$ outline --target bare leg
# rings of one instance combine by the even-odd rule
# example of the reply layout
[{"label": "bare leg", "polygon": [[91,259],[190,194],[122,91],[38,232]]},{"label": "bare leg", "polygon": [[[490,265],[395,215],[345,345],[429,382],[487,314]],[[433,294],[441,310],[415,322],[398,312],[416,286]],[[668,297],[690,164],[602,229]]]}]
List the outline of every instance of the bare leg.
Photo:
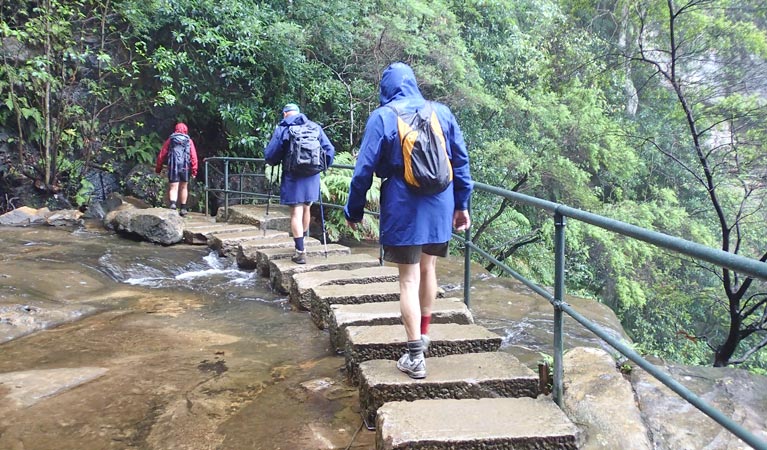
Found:
[{"label": "bare leg", "polygon": [[420,316],[421,310],[419,302],[419,283],[420,273],[419,264],[398,264],[399,274],[400,296],[400,307],[402,319],[406,332],[408,341],[415,341],[420,340]]},{"label": "bare leg", "polygon": [[310,209],[310,205],[303,205],[303,219],[302,223],[303,227],[303,233],[305,233],[310,230],[309,229],[311,216]]},{"label": "bare leg", "polygon": [[420,276],[419,295],[420,313],[423,317],[431,315],[433,303],[436,297],[437,291],[436,266],[437,257],[435,256],[422,253],[420,263]]},{"label": "bare leg", "polygon": [[186,205],[188,196],[188,182],[179,182],[178,185],[178,195],[179,203],[183,205]]},{"label": "bare leg", "polygon": [[172,203],[176,203],[178,199],[179,183],[180,182],[170,182],[169,185],[169,201]]},{"label": "bare leg", "polygon": [[303,236],[304,224],[304,205],[300,204],[295,205],[291,205],[291,231],[294,238],[297,238]]}]

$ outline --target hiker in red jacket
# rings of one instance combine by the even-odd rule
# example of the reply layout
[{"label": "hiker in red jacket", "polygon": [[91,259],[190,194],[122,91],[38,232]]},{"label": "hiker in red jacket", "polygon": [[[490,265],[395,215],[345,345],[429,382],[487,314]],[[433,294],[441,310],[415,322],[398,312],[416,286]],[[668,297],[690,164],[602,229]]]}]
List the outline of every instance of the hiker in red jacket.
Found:
[{"label": "hiker in red jacket", "polygon": [[183,123],[176,123],[175,132],[165,141],[157,159],[155,171],[161,173],[163,166],[167,164],[169,181],[168,194],[170,203],[169,208],[175,211],[179,201],[179,214],[184,217],[187,213],[188,183],[192,177],[196,177],[198,170],[198,162],[196,150],[194,143],[188,134],[188,127]]}]

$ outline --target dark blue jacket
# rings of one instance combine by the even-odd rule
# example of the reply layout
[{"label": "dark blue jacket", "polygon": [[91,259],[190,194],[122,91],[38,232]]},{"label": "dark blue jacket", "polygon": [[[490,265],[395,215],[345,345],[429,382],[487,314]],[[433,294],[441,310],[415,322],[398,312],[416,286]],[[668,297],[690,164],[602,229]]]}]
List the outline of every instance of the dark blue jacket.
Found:
[{"label": "dark blue jacket", "polygon": [[[312,202],[319,200],[320,174],[306,177],[294,176],[284,172],[281,179],[280,203],[288,205]],[[289,126],[305,124],[309,119],[303,114],[296,114],[282,119],[277,126],[265,150],[265,161],[271,165],[277,165],[282,162],[289,148]],[[320,145],[325,151],[328,168],[333,162],[335,153],[334,147],[322,129],[320,136]]]},{"label": "dark blue jacket", "polygon": [[383,106],[389,104],[394,105],[400,112],[412,112],[424,106],[425,100],[419,90],[412,69],[404,63],[396,63],[389,66],[383,73],[380,86],[380,107],[374,110],[368,119],[350,187],[349,197],[343,213],[350,222],[358,222],[362,220],[366,198],[374,174],[383,179],[381,190],[380,242],[384,245],[400,246],[447,242],[451,239],[453,214],[455,210],[467,210],[473,186],[469,170],[469,159],[463,135],[454,116],[447,106],[434,102],[432,104],[444,133],[453,170],[453,183],[443,192],[429,196],[418,195],[410,191],[403,178],[404,165],[397,127],[397,117],[393,109]]}]

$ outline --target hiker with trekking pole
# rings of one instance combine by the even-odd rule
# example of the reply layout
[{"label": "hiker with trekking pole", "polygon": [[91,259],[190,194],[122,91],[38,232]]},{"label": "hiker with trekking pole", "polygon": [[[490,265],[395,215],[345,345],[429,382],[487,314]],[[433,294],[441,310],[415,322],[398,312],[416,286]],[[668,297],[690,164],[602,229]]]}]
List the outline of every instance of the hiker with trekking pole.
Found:
[{"label": "hiker with trekking pole", "polygon": [[[301,113],[297,104],[289,103],[282,110],[282,118],[277,125],[265,150],[266,163],[273,166],[282,164],[282,174],[280,182],[280,204],[290,206],[290,226],[295,245],[295,253],[291,260],[298,264],[306,264],[306,254],[304,246],[304,237],[308,236],[310,221],[310,206],[321,198],[320,183],[320,174],[333,163],[335,152],[334,147],[320,125],[308,119],[306,115]],[[324,216],[323,218],[323,235],[324,233]]]}]

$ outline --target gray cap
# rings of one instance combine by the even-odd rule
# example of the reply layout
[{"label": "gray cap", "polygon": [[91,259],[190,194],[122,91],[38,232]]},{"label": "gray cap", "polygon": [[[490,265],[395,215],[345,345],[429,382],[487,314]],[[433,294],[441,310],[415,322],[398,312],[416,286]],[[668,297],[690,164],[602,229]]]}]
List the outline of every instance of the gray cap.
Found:
[{"label": "gray cap", "polygon": [[283,111],[283,113],[289,112],[291,111],[300,112],[300,110],[297,104],[293,103],[289,103],[285,105],[282,111]]}]

